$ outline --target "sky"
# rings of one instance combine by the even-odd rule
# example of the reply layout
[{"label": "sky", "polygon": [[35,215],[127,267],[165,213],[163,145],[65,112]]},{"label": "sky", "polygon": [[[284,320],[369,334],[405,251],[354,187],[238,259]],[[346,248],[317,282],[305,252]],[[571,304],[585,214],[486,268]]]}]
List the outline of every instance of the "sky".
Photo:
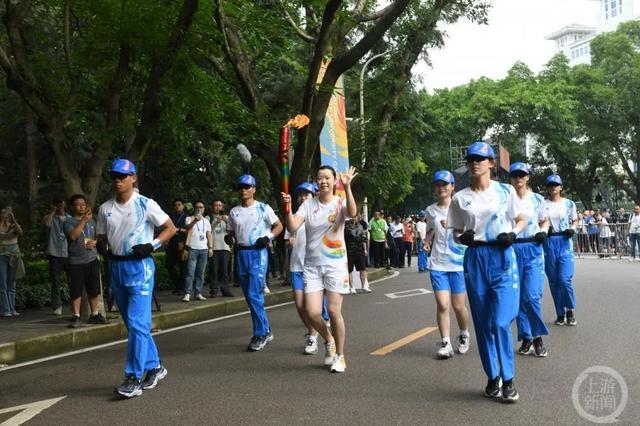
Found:
[{"label": "sky", "polygon": [[414,72],[418,78],[418,86],[429,90],[452,87],[466,83],[470,80],[484,76],[495,79],[502,78],[516,61],[523,61],[535,72],[540,71],[544,64],[555,54],[554,43],[543,38],[568,24],[574,23],[595,26],[600,2],[592,0],[491,0],[492,7],[489,12],[488,25],[480,25],[464,21],[446,27],[447,36],[444,48],[429,51],[432,63],[431,68],[423,62],[415,66]]}]

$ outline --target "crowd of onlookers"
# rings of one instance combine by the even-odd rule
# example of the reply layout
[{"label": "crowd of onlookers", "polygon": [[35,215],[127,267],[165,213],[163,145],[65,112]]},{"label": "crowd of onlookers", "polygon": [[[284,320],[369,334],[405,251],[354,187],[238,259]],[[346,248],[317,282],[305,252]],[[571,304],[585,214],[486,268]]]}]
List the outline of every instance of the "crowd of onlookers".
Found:
[{"label": "crowd of onlookers", "polygon": [[576,234],[574,247],[577,252],[597,254],[600,258],[607,258],[615,256],[629,255],[629,261],[635,261],[637,253],[636,249],[640,233],[640,206],[635,206],[633,212],[627,213],[624,208],[620,208],[616,213],[605,209],[600,211],[586,210],[578,214],[579,223]]}]

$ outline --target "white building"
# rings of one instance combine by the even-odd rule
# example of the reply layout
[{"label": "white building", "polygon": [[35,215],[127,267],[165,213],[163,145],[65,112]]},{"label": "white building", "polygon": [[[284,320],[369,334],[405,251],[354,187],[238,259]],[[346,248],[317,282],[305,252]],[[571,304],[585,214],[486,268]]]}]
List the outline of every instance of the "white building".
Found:
[{"label": "white building", "polygon": [[603,32],[615,31],[619,24],[627,21],[640,19],[640,0],[590,0],[600,2],[599,14],[594,18],[594,26],[588,26],[580,24],[570,24],[544,38],[555,42],[556,52],[563,52],[569,60],[570,65],[589,63],[591,58],[590,45],[591,40],[597,35]]}]

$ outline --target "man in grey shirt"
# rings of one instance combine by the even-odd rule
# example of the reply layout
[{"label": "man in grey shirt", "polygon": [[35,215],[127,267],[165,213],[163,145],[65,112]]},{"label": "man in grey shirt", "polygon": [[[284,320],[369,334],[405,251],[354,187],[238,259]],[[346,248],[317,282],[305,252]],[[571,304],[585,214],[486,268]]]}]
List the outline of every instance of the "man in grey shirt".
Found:
[{"label": "man in grey shirt", "polygon": [[43,218],[43,223],[47,229],[47,252],[49,263],[49,271],[51,282],[51,303],[54,315],[62,315],[62,303],[60,287],[60,278],[63,273],[68,273],[67,256],[68,258],[68,242],[64,230],[64,223],[69,216],[65,213],[65,201],[57,198],[53,200],[51,212]]},{"label": "man in grey shirt", "polygon": [[107,324],[106,320],[98,311],[98,298],[101,293],[99,264],[97,260],[96,241],[96,223],[93,219],[91,210],[87,207],[86,200],[83,195],[78,194],[73,196],[68,200],[73,216],[67,219],[64,225],[65,233],[69,241],[68,251],[71,305],[73,318],[69,328],[78,328],[80,324],[80,309],[82,292],[85,288],[89,301],[91,312],[88,322],[92,324]]}]

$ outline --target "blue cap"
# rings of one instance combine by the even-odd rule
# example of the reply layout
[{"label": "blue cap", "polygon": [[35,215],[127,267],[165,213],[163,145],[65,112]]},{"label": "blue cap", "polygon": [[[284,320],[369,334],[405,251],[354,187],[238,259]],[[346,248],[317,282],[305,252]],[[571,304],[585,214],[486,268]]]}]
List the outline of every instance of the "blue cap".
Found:
[{"label": "blue cap", "polygon": [[312,183],[313,189],[314,194],[318,192],[319,190],[318,184],[315,182]]},{"label": "blue cap", "polygon": [[247,185],[255,187],[256,186],[256,182],[255,178],[251,175],[247,174],[240,176],[237,181],[237,185]]},{"label": "blue cap", "polygon": [[136,174],[136,168],[134,164],[130,160],[121,158],[117,158],[110,164],[109,172],[121,173],[122,174],[131,175]]},{"label": "blue cap", "polygon": [[546,178],[545,183],[546,185],[555,184],[563,186],[562,180],[560,176],[556,174],[551,174]]},{"label": "blue cap", "polygon": [[418,217],[421,218],[425,217],[426,215],[426,214],[424,210],[420,210],[418,213]]},{"label": "blue cap", "polygon": [[495,153],[492,147],[487,143],[483,141],[476,141],[467,147],[467,152],[466,157],[473,156],[478,156],[488,158],[495,158]]},{"label": "blue cap", "polygon": [[528,165],[522,162],[516,162],[510,165],[509,172],[510,174],[518,171],[523,172],[527,174],[530,174],[530,169]]},{"label": "blue cap", "polygon": [[309,182],[302,182],[295,188],[294,193],[300,192],[301,191],[308,192],[314,194],[316,192],[313,184]]},{"label": "blue cap", "polygon": [[442,181],[446,183],[456,184],[455,183],[455,179],[451,172],[447,170],[439,170],[434,173],[434,175],[432,180],[432,184],[438,181]]}]

